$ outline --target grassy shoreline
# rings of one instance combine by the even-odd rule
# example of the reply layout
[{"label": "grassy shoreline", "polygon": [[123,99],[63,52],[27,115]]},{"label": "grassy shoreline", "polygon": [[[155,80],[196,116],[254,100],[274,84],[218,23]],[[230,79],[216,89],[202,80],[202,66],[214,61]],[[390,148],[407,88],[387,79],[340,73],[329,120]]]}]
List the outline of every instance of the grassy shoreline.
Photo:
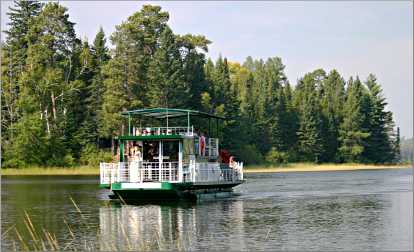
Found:
[{"label": "grassy shoreline", "polygon": [[255,173],[278,172],[310,172],[333,171],[341,171],[364,170],[389,169],[412,168],[412,164],[394,164],[388,165],[369,164],[349,163],[339,164],[331,163],[323,164],[301,163],[292,163],[288,164],[279,166],[249,166],[245,167],[244,172],[247,173]]},{"label": "grassy shoreline", "polygon": [[30,167],[17,169],[15,168],[6,168],[8,169],[2,168],[1,171],[1,176],[18,175],[99,175],[99,167],[78,166],[80,167]]},{"label": "grassy shoreline", "polygon": [[[355,163],[337,164],[323,164],[301,163],[292,163],[280,166],[266,166],[262,165],[254,166],[246,166],[244,170],[245,173],[290,172],[334,171],[368,170],[381,169],[413,168],[411,164],[376,165],[372,164],[359,164]],[[32,167],[17,169],[13,168],[1,169],[1,176],[36,175],[99,175],[99,167],[78,166],[80,167],[46,167],[48,168],[40,167]]]}]

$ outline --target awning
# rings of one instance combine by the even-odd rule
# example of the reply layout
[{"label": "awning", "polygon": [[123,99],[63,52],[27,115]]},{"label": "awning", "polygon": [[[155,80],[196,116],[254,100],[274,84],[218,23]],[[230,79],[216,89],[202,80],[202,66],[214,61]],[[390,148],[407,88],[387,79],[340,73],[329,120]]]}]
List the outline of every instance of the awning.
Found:
[{"label": "awning", "polygon": [[208,118],[212,118],[221,119],[225,120],[225,118],[220,116],[215,115],[204,112],[193,110],[182,109],[168,108],[152,108],[148,109],[141,109],[126,111],[121,113],[122,115],[129,116],[143,116],[150,117],[158,119],[171,118],[183,117],[192,116],[196,116]]}]

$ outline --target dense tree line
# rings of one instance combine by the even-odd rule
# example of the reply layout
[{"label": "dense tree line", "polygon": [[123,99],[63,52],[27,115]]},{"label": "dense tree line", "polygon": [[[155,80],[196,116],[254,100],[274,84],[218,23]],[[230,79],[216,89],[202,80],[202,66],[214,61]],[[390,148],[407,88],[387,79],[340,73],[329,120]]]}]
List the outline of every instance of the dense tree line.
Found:
[{"label": "dense tree line", "polygon": [[266,60],[247,58],[243,64],[231,62],[220,56],[215,63],[205,55],[211,42],[204,36],[188,34],[182,35],[174,34],[168,25],[169,15],[158,6],[146,5],[118,25],[109,38],[113,47],[109,50],[104,31],[99,29],[92,44],[77,38],[66,8],[56,3],[42,4],[36,1],[25,1],[17,0],[9,11],[10,22],[6,40],[2,42],[2,155],[3,167],[22,167],[28,165],[57,165],[92,164],[101,159],[110,159],[109,148],[114,146],[114,137],[125,131],[126,120],[118,113],[125,110],[146,107],[170,107],[189,108],[218,114],[229,118],[222,125],[222,145],[248,163],[304,161],[313,162],[364,162],[375,163],[396,162],[399,157],[399,131],[395,129],[391,112],[385,110],[386,103],[381,88],[373,74],[362,82],[357,76],[345,81],[335,69],[329,72],[319,69],[306,74],[292,87],[286,77],[282,60],[277,56]]}]

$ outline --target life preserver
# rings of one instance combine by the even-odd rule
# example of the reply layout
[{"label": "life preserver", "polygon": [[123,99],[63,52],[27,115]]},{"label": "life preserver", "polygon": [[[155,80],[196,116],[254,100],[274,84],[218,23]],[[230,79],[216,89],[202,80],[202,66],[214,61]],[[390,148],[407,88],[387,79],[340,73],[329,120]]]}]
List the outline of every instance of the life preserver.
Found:
[{"label": "life preserver", "polygon": [[203,136],[201,136],[199,142],[200,140],[200,153],[201,155],[205,155],[205,137]]}]

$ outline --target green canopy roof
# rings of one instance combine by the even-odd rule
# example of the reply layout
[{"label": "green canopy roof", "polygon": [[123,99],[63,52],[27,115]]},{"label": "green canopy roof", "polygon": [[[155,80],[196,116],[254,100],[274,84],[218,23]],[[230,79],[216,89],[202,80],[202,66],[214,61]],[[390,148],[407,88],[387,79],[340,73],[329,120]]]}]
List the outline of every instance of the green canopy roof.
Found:
[{"label": "green canopy roof", "polygon": [[136,115],[157,118],[157,119],[172,118],[183,117],[192,116],[196,116],[210,118],[222,119],[224,120],[226,118],[215,115],[199,111],[193,110],[182,109],[166,108],[152,108],[148,109],[141,109],[126,111],[121,113],[122,115],[131,116]]}]

